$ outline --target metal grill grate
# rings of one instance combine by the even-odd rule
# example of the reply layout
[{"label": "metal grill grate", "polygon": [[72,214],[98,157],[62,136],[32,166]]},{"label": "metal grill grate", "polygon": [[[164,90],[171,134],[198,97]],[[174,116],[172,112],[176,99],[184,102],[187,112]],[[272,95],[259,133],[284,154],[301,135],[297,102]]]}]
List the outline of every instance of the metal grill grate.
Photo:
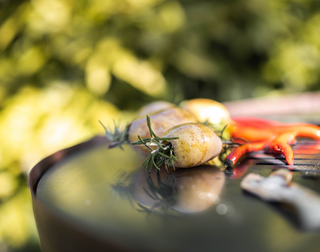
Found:
[{"label": "metal grill grate", "polygon": [[272,168],[270,169],[277,168],[288,168],[292,170],[301,171],[319,171],[320,174],[320,141],[304,140],[300,140],[292,147],[294,155],[294,165],[287,165],[285,159],[282,155],[275,155],[270,152],[262,152],[262,151],[249,154],[247,158],[248,160],[248,165],[251,167],[257,167]]}]

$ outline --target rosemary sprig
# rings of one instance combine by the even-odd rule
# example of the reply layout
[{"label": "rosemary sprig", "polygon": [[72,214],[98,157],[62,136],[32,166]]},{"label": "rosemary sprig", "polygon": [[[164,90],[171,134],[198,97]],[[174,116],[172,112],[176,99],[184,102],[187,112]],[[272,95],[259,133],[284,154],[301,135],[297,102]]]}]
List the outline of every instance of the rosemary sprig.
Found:
[{"label": "rosemary sprig", "polygon": [[223,134],[226,129],[228,125],[227,123],[223,128],[220,133],[220,138],[222,139],[223,138]]},{"label": "rosemary sprig", "polygon": [[[154,165],[158,170],[160,170],[160,166],[164,164],[167,171],[171,165],[175,170],[174,163],[177,159],[174,154],[172,145],[171,145],[170,141],[179,139],[179,137],[172,137],[166,138],[158,137],[154,132],[151,127],[151,121],[148,115],[146,118],[149,131],[151,137],[143,139],[138,135],[139,141],[134,142],[130,144],[135,145],[143,145],[149,149],[150,149],[151,153],[147,156],[142,165],[142,167],[146,167],[144,169],[150,173]],[[158,147],[155,149],[151,148],[151,146]]]},{"label": "rosemary sprig", "polygon": [[[229,134],[226,129],[227,129],[228,124],[223,125],[222,122],[218,124],[214,124],[209,121],[209,119],[207,119],[207,120],[201,123],[202,124],[206,126],[212,130],[223,140],[227,140]],[[223,135],[226,130],[227,134],[226,132],[225,136]],[[220,130],[222,126],[224,127]]]},{"label": "rosemary sprig", "polygon": [[212,129],[216,129],[216,125],[215,125],[209,121],[209,118],[207,119],[203,122],[199,122],[202,124]]},{"label": "rosemary sprig", "polygon": [[111,142],[108,147],[109,149],[112,148],[118,147],[123,150],[122,144],[124,144],[128,143],[128,136],[129,124],[125,126],[125,127],[122,133],[119,131],[120,125],[120,121],[117,125],[115,121],[114,122],[114,129],[113,131],[105,126],[101,121],[99,121],[105,130],[106,138]]},{"label": "rosemary sprig", "polygon": [[232,147],[240,145],[242,145],[242,143],[236,142],[233,140],[240,140],[244,142],[248,142],[247,140],[240,138],[232,138],[230,139],[223,137],[223,135],[227,128],[228,124],[224,125],[225,126],[221,129],[223,130],[215,130],[216,128],[216,126],[210,122],[209,123],[208,118],[206,121],[202,123],[204,125],[214,130],[214,131],[221,139],[223,144],[227,146],[228,147]]}]

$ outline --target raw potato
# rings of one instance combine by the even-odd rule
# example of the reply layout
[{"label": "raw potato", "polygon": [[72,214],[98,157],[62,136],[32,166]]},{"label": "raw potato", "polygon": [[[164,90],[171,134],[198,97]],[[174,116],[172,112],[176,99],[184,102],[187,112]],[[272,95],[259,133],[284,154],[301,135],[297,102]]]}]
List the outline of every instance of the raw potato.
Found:
[{"label": "raw potato", "polygon": [[220,138],[210,129],[203,124],[195,123],[188,123],[176,126],[168,130],[162,137],[179,137],[179,139],[170,141],[174,150],[174,154],[178,161],[174,162],[175,167],[186,168],[196,166],[204,163],[220,154],[222,147],[222,142]]},{"label": "raw potato", "polygon": [[159,111],[162,110],[170,108],[177,106],[176,105],[172,103],[164,101],[157,101],[148,104],[142,107],[138,112],[137,117],[144,117],[147,115],[149,115]]},{"label": "raw potato", "polygon": [[[174,107],[172,108],[166,109],[150,115],[151,125],[152,130],[154,131],[156,135],[160,137],[169,129],[177,125],[185,123],[196,122],[197,120],[188,112],[178,107]],[[139,141],[138,134],[142,139],[146,138],[150,138],[149,130],[146,122],[146,118],[142,116],[142,118],[134,120],[130,125],[128,135],[128,139],[130,143],[134,142]],[[142,145],[136,145],[132,146],[134,150],[141,154],[146,155],[150,154],[150,150]]]},{"label": "raw potato", "polygon": [[209,99],[191,99],[193,100],[183,101],[180,105],[181,107],[192,114],[197,118],[198,122],[204,123],[207,119],[209,121],[208,122],[213,124],[223,126],[229,123],[230,119],[230,115],[228,111],[223,104],[220,103],[216,101]]}]

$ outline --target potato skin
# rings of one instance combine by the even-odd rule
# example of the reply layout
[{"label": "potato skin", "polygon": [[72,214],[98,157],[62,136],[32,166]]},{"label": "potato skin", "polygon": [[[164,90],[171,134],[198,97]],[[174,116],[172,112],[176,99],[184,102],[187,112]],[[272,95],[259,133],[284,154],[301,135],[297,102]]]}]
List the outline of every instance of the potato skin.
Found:
[{"label": "potato skin", "polygon": [[201,99],[194,99],[186,101],[183,101],[180,105],[181,107],[192,114],[197,118],[198,122],[205,122],[207,119],[210,123],[214,124],[219,125],[223,124],[223,126],[229,123],[230,119],[230,115],[228,111],[224,105],[216,101],[209,99],[205,99],[199,98]]},{"label": "potato skin", "polygon": [[169,108],[176,107],[176,105],[172,103],[165,101],[156,101],[151,103],[150,103],[146,105],[141,108],[140,109],[137,114],[137,117],[144,117],[147,115],[154,114],[152,113],[158,112],[161,110],[167,109]]},{"label": "potato skin", "polygon": [[179,139],[170,141],[173,147],[174,154],[178,160],[174,163],[176,167],[185,168],[197,166],[204,163],[218,155],[222,149],[222,142],[220,138],[210,129],[203,124],[195,123],[186,123],[174,127],[170,129],[164,133],[163,137],[179,137]]},{"label": "potato skin", "polygon": [[[198,121],[190,113],[178,107],[173,107],[168,109],[162,110],[150,115],[151,125],[152,130],[154,131],[156,135],[160,137],[169,129],[177,125],[185,123],[194,122]],[[130,124],[128,135],[128,139],[130,143],[132,142],[139,141],[138,134],[142,138],[150,138],[150,133],[146,121],[146,117],[142,117],[135,120]],[[146,146],[140,145],[132,146],[134,150],[143,155],[147,155],[150,154],[150,150],[145,147]]]}]

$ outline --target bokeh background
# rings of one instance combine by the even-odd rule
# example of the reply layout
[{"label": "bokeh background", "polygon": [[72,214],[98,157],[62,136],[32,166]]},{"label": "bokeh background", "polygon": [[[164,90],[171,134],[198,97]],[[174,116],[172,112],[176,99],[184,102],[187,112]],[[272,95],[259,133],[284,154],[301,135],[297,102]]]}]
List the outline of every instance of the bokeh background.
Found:
[{"label": "bokeh background", "polygon": [[133,116],[134,111],[145,103],[160,99],[177,103],[183,100],[198,97],[211,98],[222,102],[254,97],[270,96],[320,90],[320,0],[180,0],[0,0],[0,251],[40,251],[26,180],[29,171],[39,160],[56,151],[87,139],[103,132],[98,120],[109,126],[115,120],[129,121]]}]

